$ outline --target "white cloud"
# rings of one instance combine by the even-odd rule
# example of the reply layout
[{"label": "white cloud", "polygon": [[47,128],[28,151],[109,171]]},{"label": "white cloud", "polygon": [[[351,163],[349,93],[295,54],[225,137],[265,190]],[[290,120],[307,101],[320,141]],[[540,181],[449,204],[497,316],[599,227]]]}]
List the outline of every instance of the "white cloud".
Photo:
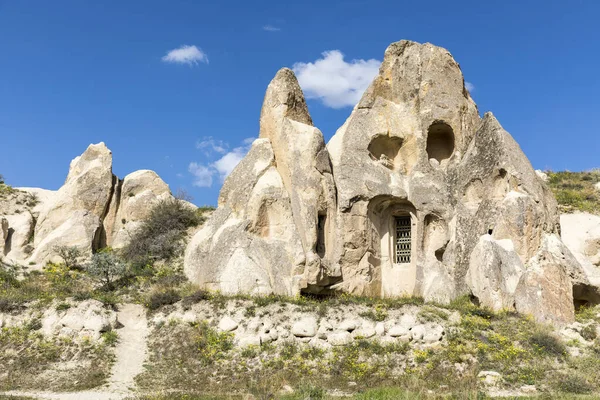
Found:
[{"label": "white cloud", "polygon": [[228,145],[220,140],[216,140],[211,136],[207,136],[196,142],[196,148],[208,152],[213,151],[222,154],[227,151]]},{"label": "white cloud", "polygon": [[346,62],[343,54],[338,50],[322,52],[323,58],[308,63],[298,62],[293,65],[293,70],[307,98],[312,99],[320,99],[326,106],[337,109],[349,106],[354,106],[360,99],[362,95],[378,72],[381,62],[375,59],[365,60],[360,59]]},{"label": "white cloud", "polygon": [[281,28],[276,27],[272,25],[266,25],[261,28],[264,30],[270,32],[276,32],[281,31]]},{"label": "white cloud", "polygon": [[222,156],[215,160],[202,163],[193,162],[189,164],[188,170],[194,177],[193,185],[201,187],[211,187],[215,176],[218,176],[222,182],[228,176],[248,152],[255,138],[248,138],[243,140],[241,145],[228,152],[225,152],[229,145],[221,141],[215,140],[211,137],[207,137],[202,140],[197,142],[196,148],[205,150],[205,157],[210,158],[216,154]]},{"label": "white cloud", "polygon": [[174,63],[192,65],[196,65],[201,62],[208,64],[208,58],[206,54],[200,49],[194,45],[191,46],[187,45],[183,45],[176,49],[170,50],[166,55],[162,57],[162,61],[169,63]]},{"label": "white cloud", "polygon": [[226,154],[218,160],[213,163],[212,165],[218,172],[223,181],[233,170],[246,154],[250,148],[246,147],[237,147],[230,152]]},{"label": "white cloud", "polygon": [[474,92],[475,88],[475,87],[472,83],[465,81],[465,86],[467,90],[471,93]]},{"label": "white cloud", "polygon": [[208,187],[212,186],[213,180],[214,171],[212,171],[209,167],[193,162],[189,164],[188,170],[194,177],[193,185],[200,187]]}]

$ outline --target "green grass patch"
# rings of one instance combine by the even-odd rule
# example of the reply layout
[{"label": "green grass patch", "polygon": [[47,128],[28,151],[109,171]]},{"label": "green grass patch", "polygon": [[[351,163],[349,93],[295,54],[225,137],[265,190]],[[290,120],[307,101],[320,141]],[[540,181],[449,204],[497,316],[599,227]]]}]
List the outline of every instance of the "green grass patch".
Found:
[{"label": "green grass patch", "polygon": [[583,172],[570,172],[566,171],[560,172],[547,172],[549,178],[548,183],[552,190],[558,202],[560,208],[562,212],[566,212],[581,211],[600,214],[600,192],[593,186],[600,181],[600,170],[596,169],[591,171]]}]

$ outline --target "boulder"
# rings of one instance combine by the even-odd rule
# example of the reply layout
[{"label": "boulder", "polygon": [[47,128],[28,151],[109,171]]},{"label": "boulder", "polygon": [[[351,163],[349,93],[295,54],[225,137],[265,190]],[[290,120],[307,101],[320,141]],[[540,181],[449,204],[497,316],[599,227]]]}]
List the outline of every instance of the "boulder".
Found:
[{"label": "boulder", "polygon": [[411,336],[410,329],[405,327],[405,326],[400,325],[396,325],[391,327],[388,331],[388,335],[392,337],[395,337],[408,338]]},{"label": "boulder", "polygon": [[[575,214],[562,214],[560,218],[561,226],[561,237],[563,242],[583,268],[591,286],[600,289],[600,216],[587,213],[577,213]],[[589,299],[593,303],[600,303],[600,299],[596,300]]]},{"label": "boulder", "polygon": [[218,329],[222,332],[229,332],[234,330],[238,328],[238,323],[234,319],[229,316],[224,316],[220,321],[218,325]]},{"label": "boulder", "polygon": [[347,331],[336,331],[328,335],[328,343],[332,345],[333,346],[342,346],[350,344],[353,340],[352,335]]},{"label": "boulder", "polygon": [[574,314],[572,284],[565,268],[559,264],[547,264],[542,267],[538,266],[529,267],[521,278],[515,293],[515,304],[516,310],[520,313],[533,315],[538,322],[545,323],[549,323],[560,326],[570,323],[574,321]]},{"label": "boulder", "polygon": [[44,312],[41,321],[42,326],[41,330],[44,335],[67,335],[81,338],[86,337],[90,337],[94,339],[99,339],[102,332],[108,331],[117,327],[117,315],[114,311],[105,309],[102,303],[96,300],[86,300],[66,310],[57,311],[55,307],[49,308]]},{"label": "boulder", "polygon": [[494,240],[491,235],[483,235],[471,254],[469,269],[466,276],[466,284],[482,306],[497,310],[514,308],[514,293],[524,269],[523,265],[518,255],[515,251],[511,240],[507,239],[498,241]]},{"label": "boulder", "polygon": [[495,387],[499,385],[502,381],[502,375],[499,373],[495,371],[480,371],[477,376],[480,382],[486,387]]},{"label": "boulder", "polygon": [[337,330],[344,331],[352,331],[358,328],[362,325],[361,321],[354,319],[345,319],[339,323],[337,327]]},{"label": "boulder", "polygon": [[295,322],[292,327],[291,332],[295,337],[306,338],[314,337],[317,333],[318,326],[315,318],[311,317],[305,317]]}]

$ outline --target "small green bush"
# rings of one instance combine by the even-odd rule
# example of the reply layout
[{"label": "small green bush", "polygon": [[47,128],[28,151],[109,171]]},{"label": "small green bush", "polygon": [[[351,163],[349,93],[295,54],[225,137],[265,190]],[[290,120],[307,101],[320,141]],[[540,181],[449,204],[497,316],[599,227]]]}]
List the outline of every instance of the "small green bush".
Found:
[{"label": "small green bush", "polygon": [[153,207],[148,218],[144,220],[139,228],[133,234],[129,242],[122,252],[124,258],[138,268],[152,264],[158,260],[170,260],[182,254],[184,247],[183,240],[188,228],[196,226],[202,223],[202,219],[189,205],[178,199],[173,199],[162,200]]},{"label": "small green bush", "polygon": [[562,341],[559,338],[552,334],[544,331],[538,331],[533,333],[529,339],[529,343],[535,348],[543,352],[556,356],[564,356],[566,353],[566,347]]},{"label": "small green bush", "polygon": [[88,274],[98,280],[107,290],[113,290],[115,281],[125,276],[127,271],[127,267],[125,263],[122,262],[118,256],[111,251],[102,251],[93,255],[90,263],[85,267]]},{"label": "small green bush", "polygon": [[569,374],[565,374],[561,376],[555,381],[554,385],[556,389],[562,392],[574,394],[586,394],[591,393],[595,388],[587,382],[583,377],[573,372]]},{"label": "small green bush", "polygon": [[101,335],[103,340],[106,345],[111,346],[115,346],[118,341],[118,333],[112,330],[105,332]]},{"label": "small green bush", "polygon": [[65,266],[70,269],[78,269],[80,266],[80,260],[83,255],[82,250],[75,246],[55,246],[53,250],[58,256],[62,259]]}]

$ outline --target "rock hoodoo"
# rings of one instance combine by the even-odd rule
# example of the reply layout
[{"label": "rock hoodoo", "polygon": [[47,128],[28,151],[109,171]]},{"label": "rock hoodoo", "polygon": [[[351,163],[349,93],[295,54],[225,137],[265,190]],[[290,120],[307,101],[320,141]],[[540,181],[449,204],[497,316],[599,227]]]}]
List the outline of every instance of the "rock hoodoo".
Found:
[{"label": "rock hoodoo", "polygon": [[[281,69],[267,88],[260,120],[260,135],[247,155],[226,180],[220,194],[218,209],[191,241],[186,251],[185,268],[188,278],[202,286],[226,292],[297,294],[301,292],[326,294],[338,291],[371,296],[421,296],[428,300],[444,302],[468,293],[489,307],[515,309],[533,313],[539,319],[561,323],[573,320],[573,303],[593,301],[597,293],[583,269],[560,240],[556,200],[520,148],[490,112],[481,117],[465,85],[460,67],[447,50],[429,44],[401,41],[388,46],[379,73],[344,124],[325,147],[322,133],[314,127],[298,82],[290,69]],[[573,286],[587,289],[573,291]]]},{"label": "rock hoodoo", "polygon": [[[90,145],[84,153],[72,161],[65,184],[56,192],[42,189],[22,188],[15,194],[16,200],[15,204],[4,205],[0,217],[1,229],[7,228],[3,244],[10,243],[9,247],[4,246],[2,255],[9,261],[41,265],[56,258],[56,246],[76,246],[87,255],[100,248],[106,247],[121,248],[127,243],[130,234],[149,213],[154,203],[172,196],[168,186],[154,171],[142,170],[129,174],[123,179],[117,178],[112,172],[112,152],[102,143]],[[18,205],[26,203],[27,197],[34,195],[39,203],[30,209]],[[25,200],[19,198],[24,196]]]}]

